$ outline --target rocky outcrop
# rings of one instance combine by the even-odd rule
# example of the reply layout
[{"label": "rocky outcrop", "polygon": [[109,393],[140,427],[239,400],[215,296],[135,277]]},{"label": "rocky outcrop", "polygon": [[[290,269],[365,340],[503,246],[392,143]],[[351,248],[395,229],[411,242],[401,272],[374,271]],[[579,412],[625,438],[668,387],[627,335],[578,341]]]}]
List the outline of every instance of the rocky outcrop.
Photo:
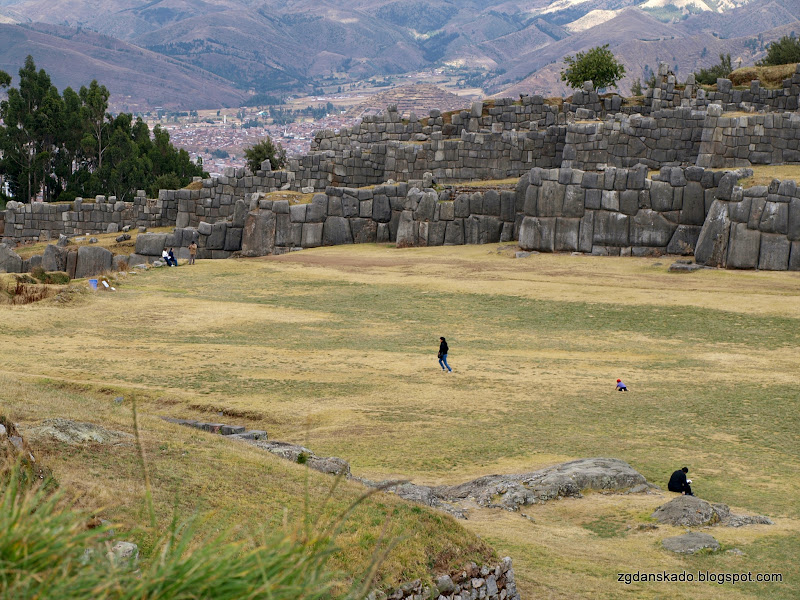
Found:
[{"label": "rocky outcrop", "polygon": [[567,462],[533,472],[521,474],[488,476],[457,486],[435,488],[435,496],[450,502],[471,498],[482,506],[504,508],[508,510],[517,510],[523,506],[545,502],[562,497],[581,497],[584,490],[637,493],[647,491],[652,487],[642,475],[622,460],[610,458],[589,458]]},{"label": "rocky outcrop", "polygon": [[54,441],[72,446],[85,444],[118,445],[124,445],[133,443],[133,435],[126,433],[107,429],[99,425],[74,421],[61,418],[44,420],[40,425],[26,430],[26,435],[30,440],[39,442]]},{"label": "rocky outcrop", "polygon": [[695,496],[681,495],[658,507],[652,515],[659,523],[683,527],[694,527],[715,525],[735,527],[753,524],[773,524],[772,520],[764,516],[733,515],[727,505],[720,503],[710,503]]}]

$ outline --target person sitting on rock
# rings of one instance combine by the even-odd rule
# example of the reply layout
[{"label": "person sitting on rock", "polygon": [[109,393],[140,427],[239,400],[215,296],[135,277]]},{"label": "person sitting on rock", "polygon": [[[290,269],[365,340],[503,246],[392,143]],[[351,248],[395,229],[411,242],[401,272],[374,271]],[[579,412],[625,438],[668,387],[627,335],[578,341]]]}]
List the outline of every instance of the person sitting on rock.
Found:
[{"label": "person sitting on rock", "polygon": [[672,492],[688,495],[693,495],[690,485],[692,480],[687,479],[686,473],[688,473],[688,467],[684,467],[673,472],[668,483],[668,490]]},{"label": "person sitting on rock", "polygon": [[616,382],[616,390],[620,392],[627,392],[628,390],[625,384],[619,379],[617,379]]},{"label": "person sitting on rock", "polygon": [[172,266],[178,266],[177,260],[174,254],[173,248],[170,248],[170,249],[168,253],[168,264]]}]

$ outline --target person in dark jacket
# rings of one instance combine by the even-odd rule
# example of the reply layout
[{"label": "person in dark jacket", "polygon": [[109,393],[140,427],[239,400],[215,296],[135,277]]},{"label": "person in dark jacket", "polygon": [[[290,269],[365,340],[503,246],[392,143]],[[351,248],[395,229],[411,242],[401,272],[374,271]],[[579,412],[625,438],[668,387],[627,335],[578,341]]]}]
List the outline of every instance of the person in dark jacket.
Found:
[{"label": "person in dark jacket", "polygon": [[170,248],[170,249],[168,253],[168,265],[171,266],[178,266],[177,260],[174,254],[173,248]]},{"label": "person in dark jacket", "polygon": [[688,473],[688,467],[684,467],[673,472],[668,483],[668,490],[673,492],[680,493],[687,495],[693,495],[690,485],[692,480],[687,479],[686,473]]},{"label": "person in dark jacket", "polygon": [[447,357],[449,350],[448,345],[444,337],[440,337],[440,346],[438,355],[439,363],[442,368],[443,373],[444,371],[453,372],[447,362]]}]

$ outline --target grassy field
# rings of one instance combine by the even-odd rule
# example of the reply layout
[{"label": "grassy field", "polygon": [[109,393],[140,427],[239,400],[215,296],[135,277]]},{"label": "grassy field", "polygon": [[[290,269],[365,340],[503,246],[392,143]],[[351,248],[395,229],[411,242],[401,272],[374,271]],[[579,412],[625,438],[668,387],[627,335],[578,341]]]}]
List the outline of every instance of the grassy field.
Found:
[{"label": "grassy field", "polygon": [[[1,309],[0,350],[9,358],[0,369],[0,400],[4,411],[26,426],[46,417],[66,416],[130,430],[129,396],[138,396],[160,509],[166,519],[173,500],[185,511],[205,506],[224,515],[220,521],[281,520],[284,506],[300,510],[304,477],[302,469],[226,440],[163,423],[158,416],[212,419],[268,430],[272,438],[306,444],[320,455],[337,455],[350,461],[354,474],[375,479],[401,477],[420,483],[458,483],[484,474],[530,470],[573,458],[611,455],[628,461],[651,481],[664,487],[671,471],[686,464],[700,497],[775,519],[776,525],[710,531],[723,545],[745,553],[678,557],[660,549],[660,539],[683,532],[678,528],[639,529],[670,495],[608,496],[599,494],[527,508],[522,515],[476,508],[464,524],[471,534],[434,513],[382,496],[366,506],[343,538],[342,568],[365,563],[387,515],[396,517],[390,536],[405,529],[413,541],[402,543],[384,569],[386,583],[487,552],[473,533],[514,558],[523,597],[551,598],[747,598],[794,598],[800,594],[800,570],[790,558],[800,552],[800,461],[797,374],[800,370],[800,276],[796,273],[702,271],[690,274],[667,273],[669,260],[539,255],[517,261],[497,245],[398,250],[384,246],[362,245],[321,249],[262,259],[199,262],[197,266],[152,271],[120,281],[117,293],[87,295],[68,305],[42,304]],[[46,455],[65,486],[81,491],[85,506],[101,505],[126,524],[141,520],[141,485],[132,449],[49,450]],[[781,572],[785,581],[777,584],[618,584],[616,572],[683,571]],[[441,335],[450,342],[453,375],[442,374],[435,360]],[[310,489],[317,504],[329,479],[312,475]],[[347,484],[329,511],[342,508],[358,491]],[[627,395],[613,392],[618,376],[632,389]],[[111,402],[115,395],[126,395],[122,407]]]}]

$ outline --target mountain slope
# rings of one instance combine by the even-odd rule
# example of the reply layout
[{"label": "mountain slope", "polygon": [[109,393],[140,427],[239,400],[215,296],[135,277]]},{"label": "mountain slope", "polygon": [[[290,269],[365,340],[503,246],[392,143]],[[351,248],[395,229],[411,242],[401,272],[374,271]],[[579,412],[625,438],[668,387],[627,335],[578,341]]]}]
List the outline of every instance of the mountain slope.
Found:
[{"label": "mountain slope", "polygon": [[96,79],[108,88],[120,110],[138,110],[154,106],[193,108],[214,108],[239,104],[244,95],[221,79],[199,69],[106,36],[58,26],[39,24],[25,26],[0,24],[0,68],[15,76],[28,54],[32,54],[38,67],[46,70],[59,90],[69,86],[76,89]]}]

